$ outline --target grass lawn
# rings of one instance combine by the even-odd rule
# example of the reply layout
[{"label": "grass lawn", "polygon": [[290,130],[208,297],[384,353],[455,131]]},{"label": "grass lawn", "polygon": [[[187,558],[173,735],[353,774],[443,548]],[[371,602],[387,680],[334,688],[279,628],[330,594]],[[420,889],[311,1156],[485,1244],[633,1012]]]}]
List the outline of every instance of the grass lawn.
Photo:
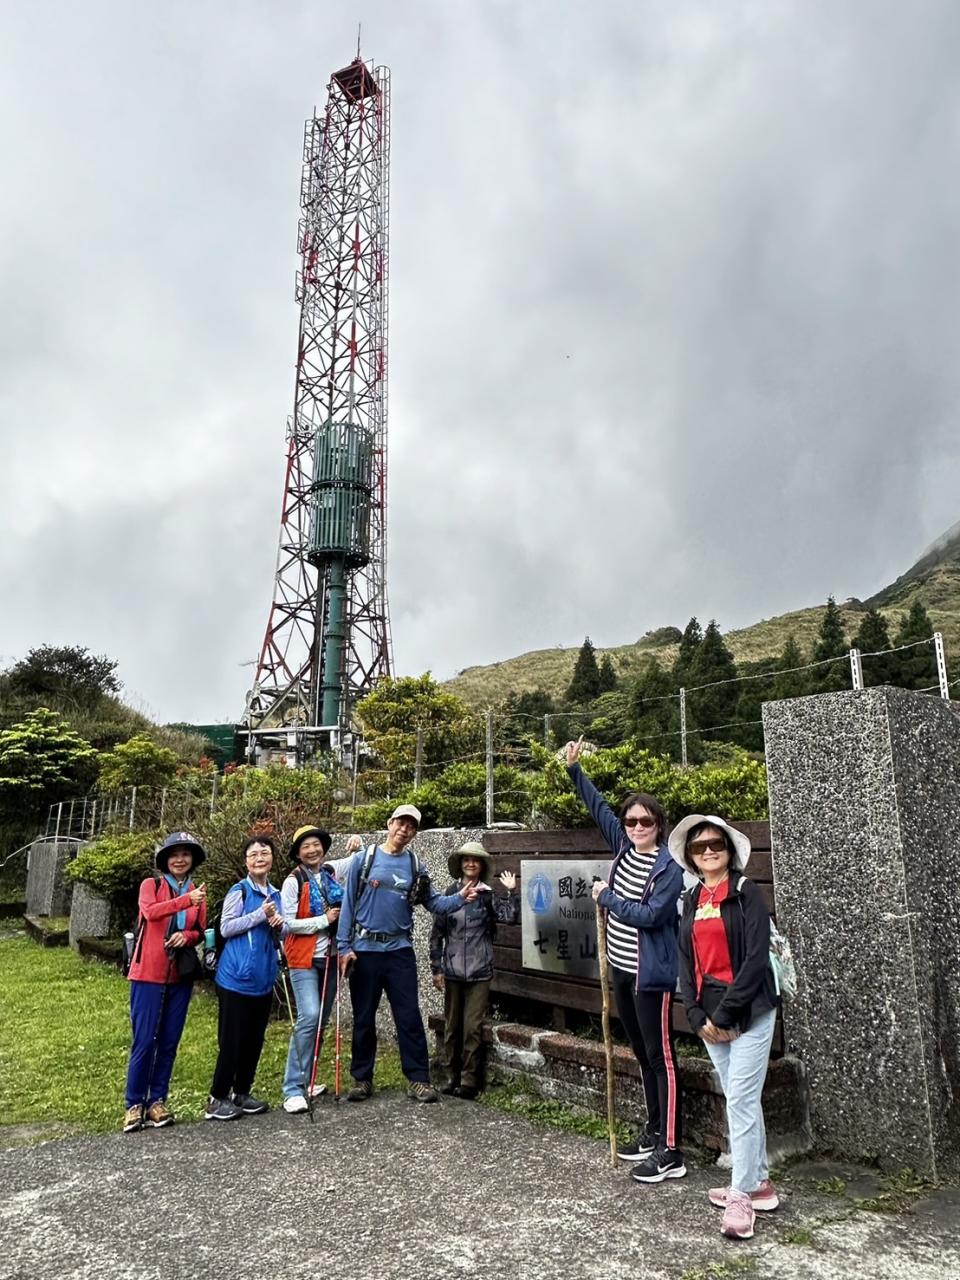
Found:
[{"label": "grass lawn", "polygon": [[[44,948],[20,934],[0,938],[0,1096],[3,1100],[3,1125],[56,1123],[77,1131],[100,1132],[118,1129],[125,1105],[123,1093],[130,1040],[129,983],[114,968],[78,957],[72,950]],[[174,1069],[168,1103],[180,1120],[199,1119],[206,1101],[217,1052],[217,1007],[211,984],[201,983],[195,992]],[[281,1085],[290,1033],[289,1021],[270,1023],[257,1075],[255,1091],[276,1107],[282,1103]],[[376,1081],[378,1087],[399,1087],[404,1084],[396,1051],[382,1047],[378,1054]],[[333,1087],[333,1027],[328,1028],[318,1078]],[[349,1045],[343,1040],[341,1083],[349,1087]]]}]

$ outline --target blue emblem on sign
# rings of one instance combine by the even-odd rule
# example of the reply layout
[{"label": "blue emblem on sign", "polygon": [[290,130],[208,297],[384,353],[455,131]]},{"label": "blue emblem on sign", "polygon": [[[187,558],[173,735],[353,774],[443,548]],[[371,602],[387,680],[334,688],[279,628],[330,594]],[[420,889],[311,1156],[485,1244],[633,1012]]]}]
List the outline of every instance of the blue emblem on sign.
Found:
[{"label": "blue emblem on sign", "polygon": [[549,909],[553,896],[553,885],[546,876],[538,872],[528,882],[526,894],[529,907],[537,915],[545,913]]}]

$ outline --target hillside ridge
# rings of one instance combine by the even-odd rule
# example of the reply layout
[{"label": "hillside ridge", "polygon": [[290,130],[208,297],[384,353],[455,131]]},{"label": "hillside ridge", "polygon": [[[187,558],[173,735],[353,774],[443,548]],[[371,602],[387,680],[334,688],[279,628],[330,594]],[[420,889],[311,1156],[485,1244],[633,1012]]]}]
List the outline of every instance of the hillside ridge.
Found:
[{"label": "hillside ridge", "polygon": [[[943,633],[949,671],[960,673],[960,520],[931,543],[916,562],[903,575],[864,601],[852,597],[839,605],[848,637],[856,632],[864,611],[875,606],[885,618],[892,636],[916,600],[925,606],[935,629]],[[561,700],[572,676],[580,644],[531,651],[490,664],[467,667],[442,685],[478,709],[496,705],[509,695],[542,690]],[[791,635],[809,659],[827,602],[818,605],[795,610],[725,633],[723,638],[738,665],[776,662]],[[648,654],[667,667],[673,663],[677,650],[676,641],[657,639],[672,628],[662,626],[629,645],[603,646],[593,639],[598,660],[609,654],[619,679],[630,679]]]}]

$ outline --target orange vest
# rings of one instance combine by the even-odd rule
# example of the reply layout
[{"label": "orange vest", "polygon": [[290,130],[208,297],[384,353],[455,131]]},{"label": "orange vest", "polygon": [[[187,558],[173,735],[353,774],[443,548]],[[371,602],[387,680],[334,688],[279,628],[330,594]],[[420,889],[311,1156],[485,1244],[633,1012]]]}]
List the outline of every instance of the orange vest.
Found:
[{"label": "orange vest", "polygon": [[[311,967],[317,942],[317,934],[289,934],[283,944],[287,963],[290,968],[305,969]],[[297,909],[297,919],[311,917],[309,883],[305,878],[300,891]]]}]

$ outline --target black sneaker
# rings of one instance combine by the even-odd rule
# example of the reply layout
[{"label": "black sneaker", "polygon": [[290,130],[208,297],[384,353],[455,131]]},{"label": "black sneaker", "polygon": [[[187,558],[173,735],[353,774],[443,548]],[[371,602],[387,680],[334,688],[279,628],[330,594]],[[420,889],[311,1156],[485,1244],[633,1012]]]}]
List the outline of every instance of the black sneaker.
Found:
[{"label": "black sneaker", "polygon": [[222,1100],[210,1097],[204,1112],[204,1120],[225,1121],[237,1120],[242,1117],[242,1110],[229,1099]]},{"label": "black sneaker", "polygon": [[455,1096],[459,1095],[460,1089],[460,1083],[452,1080],[440,1088],[439,1092],[446,1096]]},{"label": "black sneaker", "polygon": [[630,1176],[637,1181],[647,1183],[656,1183],[685,1176],[686,1170],[681,1152],[677,1149],[670,1149],[661,1147],[633,1169]]},{"label": "black sneaker", "polygon": [[631,1162],[641,1161],[655,1152],[658,1144],[658,1138],[646,1131],[634,1140],[618,1147],[617,1156],[620,1160]]},{"label": "black sneaker", "polygon": [[244,1114],[251,1115],[261,1114],[269,1111],[269,1104],[251,1095],[235,1095],[233,1099],[234,1103]]}]

